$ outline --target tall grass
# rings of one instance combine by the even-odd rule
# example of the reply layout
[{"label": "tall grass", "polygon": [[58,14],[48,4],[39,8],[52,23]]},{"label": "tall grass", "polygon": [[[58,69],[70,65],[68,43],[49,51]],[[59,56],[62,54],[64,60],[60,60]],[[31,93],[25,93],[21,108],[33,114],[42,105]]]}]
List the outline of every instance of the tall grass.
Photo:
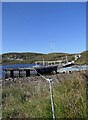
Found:
[{"label": "tall grass", "polygon": [[55,83],[54,86],[54,99],[55,109],[56,117],[59,118],[57,117],[62,118],[62,117],[65,118],[86,118],[86,109],[87,111],[86,102],[87,102],[86,99],[86,83],[85,79],[83,79],[81,75],[77,74],[78,75],[74,74],[69,77],[61,81],[60,85],[59,85]]},{"label": "tall grass", "polygon": [[[3,105],[2,110],[2,114],[3,118],[52,118],[51,105],[50,98],[49,83],[41,78],[39,75],[38,77],[22,78],[18,79],[14,81],[7,81],[3,80],[2,99],[2,103]],[[53,95],[54,99],[55,115],[56,118],[86,118],[86,81],[85,76],[84,76],[80,73],[74,73],[70,74],[54,75],[51,76],[54,82],[53,83]]]}]

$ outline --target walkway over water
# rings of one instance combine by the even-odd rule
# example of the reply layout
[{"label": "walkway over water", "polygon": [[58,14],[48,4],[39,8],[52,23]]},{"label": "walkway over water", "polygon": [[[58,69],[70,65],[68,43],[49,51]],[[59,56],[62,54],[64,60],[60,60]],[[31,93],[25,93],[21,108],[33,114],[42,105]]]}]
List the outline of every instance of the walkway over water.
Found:
[{"label": "walkway over water", "polygon": [[45,66],[30,68],[13,68],[15,69],[11,68],[4,68],[3,70],[5,74],[4,76],[7,77],[25,77],[23,76],[28,77],[32,75],[40,75],[37,73],[43,74],[41,75],[45,74],[49,74],[47,73],[51,74],[53,71],[57,72],[57,67],[59,66],[53,65],[51,66]]},{"label": "walkway over water", "polygon": [[[52,60],[48,61],[44,60],[44,59],[40,61],[36,61],[35,63],[36,65],[40,64],[45,65],[60,65],[58,64],[62,65],[68,63],[68,57],[66,56],[65,55],[63,60],[63,56],[61,60]],[[75,55],[74,56],[74,61],[71,62],[75,62],[82,56],[79,54]]]}]

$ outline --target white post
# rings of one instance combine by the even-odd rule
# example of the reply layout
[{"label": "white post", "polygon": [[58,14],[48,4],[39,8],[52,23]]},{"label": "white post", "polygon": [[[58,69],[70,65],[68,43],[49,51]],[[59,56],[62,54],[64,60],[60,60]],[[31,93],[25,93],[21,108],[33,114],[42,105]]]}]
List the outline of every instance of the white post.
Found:
[{"label": "white post", "polygon": [[44,60],[43,58],[43,65],[45,65]]},{"label": "white post", "polygon": [[36,65],[37,67],[37,63],[36,61]]},{"label": "white post", "polygon": [[[52,79],[48,78],[47,78],[39,73],[37,72],[40,76],[49,82],[50,88],[50,93],[51,101],[52,113],[53,120],[55,120],[55,117],[54,106],[53,93],[52,83]],[[36,70],[35,68],[34,70]]]},{"label": "white post", "polygon": [[52,110],[52,114],[53,120],[55,120],[55,115],[54,110],[54,106],[53,93],[52,82],[52,78],[49,83],[50,83],[50,92],[51,102]]},{"label": "white post", "polygon": [[66,55],[66,61],[68,64],[68,59]]}]

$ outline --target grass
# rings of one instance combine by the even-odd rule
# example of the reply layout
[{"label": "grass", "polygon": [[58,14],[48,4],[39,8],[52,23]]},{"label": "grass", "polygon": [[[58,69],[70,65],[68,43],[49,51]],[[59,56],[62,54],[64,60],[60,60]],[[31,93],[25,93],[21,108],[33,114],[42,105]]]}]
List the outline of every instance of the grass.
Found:
[{"label": "grass", "polygon": [[54,95],[55,109],[56,117],[62,118],[63,115],[63,118],[86,118],[86,86],[85,88],[86,84],[84,80],[82,79],[84,78],[80,78],[80,80],[78,75],[78,79],[76,74],[76,77],[74,73],[69,79],[69,76],[67,80],[64,79],[59,86],[56,83],[54,86]]},{"label": "grass", "polygon": [[[54,60],[61,60],[63,56],[64,59],[66,59],[65,56],[69,57],[68,58],[68,61],[73,61],[75,58],[75,54],[61,53],[53,53],[45,54],[37,53],[33,53],[27,52],[29,53],[7,53],[2,55],[2,63],[3,65],[8,64],[6,65],[11,64],[21,64],[28,63],[26,64],[31,63],[35,63],[35,61],[39,61],[44,59],[45,61],[49,60],[47,61]],[[76,64],[88,64],[87,60],[88,56],[88,51],[83,51],[85,52],[79,53],[81,54],[81,58],[79,58],[76,62]],[[12,61],[11,58],[14,58]],[[15,59],[20,59],[18,60],[17,60]],[[19,60],[21,59],[23,60]],[[8,59],[9,58],[11,59]]]},{"label": "grass", "polygon": [[[49,83],[41,78],[42,77],[38,76],[36,77],[25,78],[20,78],[14,81],[7,81],[3,80],[2,99],[2,106],[3,104],[2,110],[2,114],[3,118],[45,118],[52,118],[51,105],[50,98]],[[61,74],[53,75],[51,76],[54,81],[53,84],[53,89],[55,112],[55,117],[58,118],[85,118],[87,117],[86,112],[87,108],[86,110],[86,76],[83,75],[83,73],[76,72],[75,74],[75,72],[71,74]]]},{"label": "grass", "polygon": [[[50,110],[51,112],[50,105],[50,100],[48,96],[49,96],[49,90],[46,89],[49,89],[48,85],[47,85],[43,82],[39,81],[41,82],[35,81],[30,81],[26,83],[27,82],[23,80],[22,83],[17,84],[18,82],[17,80],[16,83],[10,85],[13,85],[9,87],[10,86],[5,86],[5,88],[3,90],[3,107],[2,114],[3,112],[3,117],[7,118],[8,117],[24,118],[24,117],[28,118],[29,116],[29,118],[44,117],[50,117],[51,115]],[[15,114],[14,112],[15,110]]]}]

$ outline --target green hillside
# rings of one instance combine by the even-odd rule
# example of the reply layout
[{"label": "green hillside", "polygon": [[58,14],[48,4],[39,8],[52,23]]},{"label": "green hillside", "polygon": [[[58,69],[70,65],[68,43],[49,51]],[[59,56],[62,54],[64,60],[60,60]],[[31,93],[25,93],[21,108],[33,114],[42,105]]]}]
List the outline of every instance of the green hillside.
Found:
[{"label": "green hillside", "polygon": [[[75,54],[61,53],[51,53],[47,54],[37,53],[26,52],[28,53],[6,53],[2,55],[2,64],[12,64],[27,63],[35,63],[35,61],[44,60],[42,59],[47,60],[61,60],[63,56],[63,58],[64,60],[66,55],[68,57],[68,61],[70,61],[74,60],[74,58]],[[81,58],[79,58],[76,62],[76,64],[88,64],[87,61],[88,51],[83,51],[85,52],[79,53],[81,54]]]},{"label": "green hillside", "polygon": [[2,64],[15,64],[19,63],[17,64],[22,63],[33,63],[33,59],[38,56],[42,56],[44,54],[40,53],[33,53],[29,52],[27,53],[8,53],[2,54]]},{"label": "green hillside", "polygon": [[77,60],[77,62],[75,63],[80,64],[88,64],[88,50],[81,53],[81,58]]}]

